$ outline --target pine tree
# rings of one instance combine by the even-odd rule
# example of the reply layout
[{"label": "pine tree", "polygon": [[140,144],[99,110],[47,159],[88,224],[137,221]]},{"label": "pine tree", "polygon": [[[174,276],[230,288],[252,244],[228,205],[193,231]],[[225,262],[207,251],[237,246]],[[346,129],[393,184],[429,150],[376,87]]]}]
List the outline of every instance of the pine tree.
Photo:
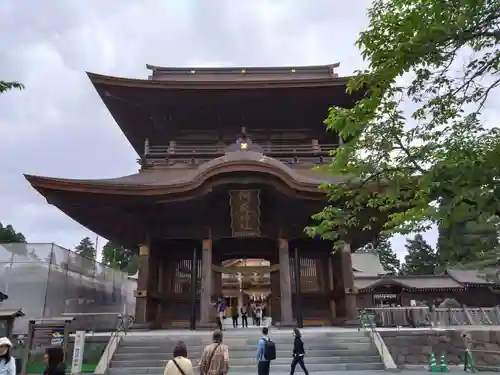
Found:
[{"label": "pine tree", "polygon": [[120,245],[109,240],[103,247],[103,263],[113,268],[121,270],[130,274],[135,274],[138,269],[138,258],[137,254],[132,251],[127,249]]},{"label": "pine tree", "polygon": [[402,267],[402,274],[409,275],[434,275],[437,264],[436,254],[432,247],[426,242],[420,234],[418,234],[412,239],[407,239],[405,247],[408,253],[405,257],[405,262]]},{"label": "pine tree", "polygon": [[490,252],[497,248],[498,244],[498,238],[497,221],[495,217],[488,220],[482,220],[470,221],[458,223],[449,228],[439,227],[439,233],[437,253],[439,263],[444,266],[450,264],[464,264],[481,260]]},{"label": "pine tree", "polygon": [[376,245],[375,249],[378,255],[382,266],[384,270],[388,273],[394,274],[398,274],[400,270],[400,262],[396,254],[393,250],[389,239],[385,238],[381,238]]},{"label": "pine tree", "polygon": [[16,81],[9,82],[7,81],[1,81],[0,79],[0,94],[8,91],[14,89],[22,90],[24,89],[24,85]]},{"label": "pine tree", "polygon": [[75,247],[75,251],[76,253],[85,257],[89,259],[95,260],[96,258],[96,250],[93,243],[90,239],[89,237],[84,237],[81,241],[78,246]]}]

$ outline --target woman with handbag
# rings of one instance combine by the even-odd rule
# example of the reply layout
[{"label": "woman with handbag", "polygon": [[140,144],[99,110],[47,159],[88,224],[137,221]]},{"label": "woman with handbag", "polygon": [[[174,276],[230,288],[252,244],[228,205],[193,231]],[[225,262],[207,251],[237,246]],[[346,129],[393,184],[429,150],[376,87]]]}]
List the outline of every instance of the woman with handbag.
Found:
[{"label": "woman with handbag", "polygon": [[173,353],[173,359],[169,361],[166,366],[164,371],[164,375],[194,375],[193,367],[191,361],[187,357],[187,351],[186,346],[183,341],[179,341],[174,348]]}]

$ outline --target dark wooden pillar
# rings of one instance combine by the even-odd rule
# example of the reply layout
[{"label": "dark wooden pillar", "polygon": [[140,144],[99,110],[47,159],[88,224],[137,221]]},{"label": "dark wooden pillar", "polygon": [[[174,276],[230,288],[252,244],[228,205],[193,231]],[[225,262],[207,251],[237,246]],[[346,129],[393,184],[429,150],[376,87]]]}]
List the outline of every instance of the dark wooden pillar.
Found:
[{"label": "dark wooden pillar", "polygon": [[290,268],[289,245],[288,241],[285,239],[279,239],[278,243],[279,259],[280,268],[279,275],[280,273],[281,311],[281,326],[293,326],[292,304],[291,281]]},{"label": "dark wooden pillar", "polygon": [[318,292],[323,293],[325,292],[327,288],[325,284],[326,279],[325,277],[326,275],[324,271],[325,269],[325,264],[323,256],[319,253],[314,261],[316,273],[316,277],[318,288]]},{"label": "dark wooden pillar", "polygon": [[171,302],[172,294],[173,290],[175,269],[176,264],[173,260],[169,259],[165,252],[163,252],[164,256],[162,257],[161,264],[161,275],[159,279],[160,285],[160,297],[161,303],[160,314],[157,319],[159,326],[163,328],[168,327],[171,323],[171,311],[172,307]]},{"label": "dark wooden pillar", "polygon": [[200,308],[200,326],[208,326],[210,323],[210,313],[212,308],[211,304],[212,288],[213,275],[212,274],[212,241],[209,239],[203,240],[202,249],[202,266],[201,285]]},{"label": "dark wooden pillar", "polygon": [[139,264],[137,285],[137,289],[135,292],[136,301],[135,322],[138,325],[144,325],[148,324],[148,289],[150,274],[149,276],[150,262],[150,242],[146,243],[139,246]]},{"label": "dark wooden pillar", "polygon": [[161,261],[159,255],[160,254],[159,249],[153,244],[149,246],[149,261],[148,272],[149,270],[147,293],[147,305],[146,322],[152,323],[156,321],[157,317],[159,301],[159,281]]},{"label": "dark wooden pillar", "polygon": [[295,310],[297,325],[301,329],[303,326],[303,315],[302,306],[301,283],[301,274],[300,259],[300,255],[299,248],[295,246],[294,253],[294,263],[295,285]]},{"label": "dark wooden pillar", "polygon": [[281,306],[280,302],[281,300],[280,295],[281,297],[280,284],[280,275],[279,271],[271,272],[270,279],[271,277],[271,300],[272,308],[271,310],[272,320],[274,324],[281,321]]},{"label": "dark wooden pillar", "polygon": [[197,248],[194,246],[192,255],[191,274],[191,302],[190,325],[190,329],[195,331],[196,327],[196,306],[197,284],[197,273],[198,259]]},{"label": "dark wooden pillar", "polygon": [[334,260],[333,256],[329,254],[327,259],[328,275],[328,290],[327,288],[329,301],[330,316],[330,320],[332,324],[336,322],[337,316],[337,309],[335,297],[335,290],[337,287],[335,280],[334,266],[333,264]]},{"label": "dark wooden pillar", "polygon": [[341,249],[341,254],[342,274],[345,297],[345,309],[346,317],[347,321],[354,321],[357,319],[356,302],[356,296],[357,292],[354,283],[354,279],[352,263],[352,255],[350,245],[351,244],[345,243],[344,244]]},{"label": "dark wooden pillar", "polygon": [[[212,296],[215,300],[222,296],[222,273],[214,270],[212,272]],[[218,266],[221,266],[221,261],[217,259],[213,259],[214,256],[212,251],[212,263]]]}]

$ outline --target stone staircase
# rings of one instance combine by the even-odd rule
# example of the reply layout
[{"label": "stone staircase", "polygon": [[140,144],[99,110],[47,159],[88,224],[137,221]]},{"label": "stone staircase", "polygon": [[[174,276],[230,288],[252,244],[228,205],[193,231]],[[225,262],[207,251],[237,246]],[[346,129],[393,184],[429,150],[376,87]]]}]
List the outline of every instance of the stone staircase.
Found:
[{"label": "stone staircase", "polygon": [[[178,340],[184,341],[188,349],[188,356],[196,367],[195,374],[200,373],[197,367],[204,346],[211,341],[211,333],[207,332],[165,331],[161,336],[158,331],[150,335],[146,333],[136,333],[130,334],[123,338],[111,362],[108,375],[136,375],[143,374],[162,375],[166,362],[172,358],[172,350]],[[310,373],[355,370],[383,370],[383,365],[379,355],[369,336],[364,332],[343,331],[304,329],[302,333],[306,351],[305,363]],[[230,364],[230,373],[247,374],[256,374],[255,354],[257,342],[260,337],[260,329],[242,329],[224,332],[224,343],[229,346]],[[271,365],[271,373],[289,373],[293,341],[291,330],[272,330],[270,335],[276,344],[277,358]],[[303,372],[298,365],[296,373]]]}]

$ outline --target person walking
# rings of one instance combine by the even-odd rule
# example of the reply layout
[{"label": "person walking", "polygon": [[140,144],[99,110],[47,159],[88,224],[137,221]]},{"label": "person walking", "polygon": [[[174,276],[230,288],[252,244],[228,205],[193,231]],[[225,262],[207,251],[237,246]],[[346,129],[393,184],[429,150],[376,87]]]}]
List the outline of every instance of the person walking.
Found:
[{"label": "person walking", "polygon": [[248,313],[247,306],[244,304],[243,304],[240,309],[241,316],[242,320],[242,327],[244,328],[248,328]]},{"label": "person walking", "polygon": [[219,330],[223,331],[222,330],[222,323],[219,312],[219,301],[215,301],[217,302],[212,303],[212,313],[214,314],[214,318]]},{"label": "person walking", "polygon": [[11,355],[12,345],[11,341],[6,337],[0,337],[0,374],[5,375],[16,375],[16,369],[15,358]]},{"label": "person walking", "polygon": [[174,348],[173,353],[173,359],[168,362],[164,370],[164,375],[194,375],[192,363],[187,357],[187,349],[185,343],[179,340]]},{"label": "person walking", "polygon": [[310,375],[304,363],[305,350],[304,346],[299,329],[295,328],[293,330],[294,341],[293,352],[292,354],[293,356],[291,367],[290,375],[294,374],[297,364],[299,364],[305,374],[306,375]]},{"label": "person walking", "polygon": [[221,330],[224,331],[225,329],[225,322],[224,324],[226,309],[227,311],[227,306],[224,298],[221,298],[219,302],[218,308],[219,316],[221,324]]},{"label": "person walking", "polygon": [[276,358],[276,348],[274,343],[268,335],[269,333],[268,328],[264,327],[262,330],[262,336],[260,340],[259,338],[257,349],[256,356],[258,375],[269,375],[270,371],[270,362]]},{"label": "person walking", "polygon": [[205,347],[200,362],[200,375],[226,375],[229,370],[229,354],[228,347],[222,343],[223,341],[223,335],[222,331],[218,330],[213,332],[212,343]]},{"label": "person walking", "polygon": [[65,375],[66,371],[66,366],[64,362],[64,352],[62,347],[50,347],[45,350],[43,360],[46,365],[43,375]]}]

